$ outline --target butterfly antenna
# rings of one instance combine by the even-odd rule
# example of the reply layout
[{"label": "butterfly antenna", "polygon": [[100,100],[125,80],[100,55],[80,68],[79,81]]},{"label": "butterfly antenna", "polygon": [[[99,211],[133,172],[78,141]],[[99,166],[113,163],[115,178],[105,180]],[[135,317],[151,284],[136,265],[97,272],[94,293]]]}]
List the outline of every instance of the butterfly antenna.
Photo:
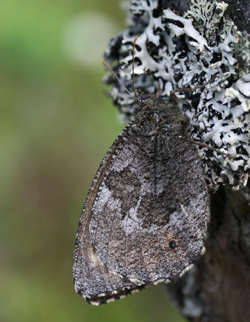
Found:
[{"label": "butterfly antenna", "polygon": [[171,91],[171,94],[174,94],[178,92],[191,92],[197,89],[202,88],[203,88],[213,81],[216,77],[217,77],[218,73],[219,72],[215,73],[211,79],[205,83],[201,85],[198,85],[192,88],[181,88],[175,89]]},{"label": "butterfly antenna", "polygon": [[158,93],[156,97],[157,98],[159,98],[162,92],[161,86],[162,82],[161,81],[160,83],[161,79],[159,79],[158,86]]},{"label": "butterfly antenna", "polygon": [[113,70],[111,68],[106,62],[104,58],[102,61],[104,65],[108,68],[109,71],[113,74],[120,84],[125,90],[129,95],[132,95],[125,86],[120,80]]},{"label": "butterfly antenna", "polygon": [[135,60],[134,58],[135,54],[134,56],[135,52],[135,46],[137,39],[141,36],[139,35],[135,37],[133,44],[133,55],[132,68],[132,72],[133,86],[133,90],[135,94],[135,96],[139,96],[136,94],[135,87],[134,72],[134,60]]}]

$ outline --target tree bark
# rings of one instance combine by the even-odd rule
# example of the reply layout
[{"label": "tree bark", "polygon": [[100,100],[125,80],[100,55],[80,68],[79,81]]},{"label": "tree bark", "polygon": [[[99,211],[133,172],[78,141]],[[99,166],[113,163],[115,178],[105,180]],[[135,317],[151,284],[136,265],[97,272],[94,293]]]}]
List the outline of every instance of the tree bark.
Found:
[{"label": "tree bark", "polygon": [[250,243],[250,209],[249,200],[247,200],[249,191],[234,191],[230,188],[221,187],[211,198],[211,222],[210,235],[206,243],[206,252],[195,268],[188,272],[181,280],[174,284],[168,286],[172,299],[186,317],[191,321],[206,321],[245,322],[250,321]]},{"label": "tree bark", "polygon": [[[211,219],[209,236],[206,242],[206,252],[195,267],[185,275],[176,283],[167,286],[172,299],[184,316],[186,316],[190,321],[201,322],[213,321],[214,322],[246,322],[250,321],[250,184],[248,186],[238,191],[228,188],[222,186],[216,193],[211,195]],[[250,12],[250,2],[246,0],[234,1],[236,0],[223,0],[229,5],[227,9],[226,13],[234,22],[237,25],[238,29],[246,34],[250,32],[249,14]],[[190,1],[164,1],[160,1],[162,10],[170,7],[182,13],[186,11],[190,5]]]}]

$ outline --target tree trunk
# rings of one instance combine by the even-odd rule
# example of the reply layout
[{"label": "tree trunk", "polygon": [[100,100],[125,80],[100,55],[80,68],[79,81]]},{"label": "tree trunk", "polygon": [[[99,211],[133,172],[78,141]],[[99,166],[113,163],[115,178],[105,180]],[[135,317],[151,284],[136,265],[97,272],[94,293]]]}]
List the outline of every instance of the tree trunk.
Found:
[{"label": "tree trunk", "polygon": [[168,285],[168,288],[175,304],[179,307],[182,313],[192,321],[235,322],[245,322],[250,321],[250,243],[250,214],[249,195],[243,196],[250,191],[234,191],[230,188],[221,187],[211,198],[211,224],[210,235],[206,243],[206,252],[195,268],[190,271],[179,281],[175,284]]},{"label": "tree trunk", "polygon": [[[235,192],[232,188],[221,187],[216,193],[211,195],[211,217],[210,232],[206,244],[206,253],[196,266],[186,274],[175,284],[170,284],[167,287],[174,302],[180,310],[182,314],[192,321],[235,322],[246,322],[250,321],[250,194],[249,185],[245,188]],[[229,0],[223,1],[229,4],[226,12],[238,27],[240,31],[250,33],[249,15],[250,11],[250,2],[246,0],[234,1]],[[190,5],[190,1],[162,1],[163,8],[171,7],[182,13],[186,11]]]},{"label": "tree trunk", "polygon": [[[197,265],[189,271],[176,283],[167,285],[170,296],[183,315],[191,321],[202,322],[250,322],[250,186],[230,184],[236,186],[238,190],[221,185],[215,193],[211,193],[211,216],[209,233],[206,242],[206,251],[203,257],[199,259]],[[109,50],[105,56],[112,61],[118,61],[126,57],[125,44],[127,38],[143,33],[148,26],[141,3],[151,4],[152,1],[134,1],[130,2],[135,4],[133,8],[134,12],[130,29],[112,39]],[[250,0],[224,0],[228,5],[224,15],[230,18],[246,38],[250,32],[249,18],[250,14]],[[159,0],[157,8],[153,10],[153,17],[162,17],[164,10],[169,8],[181,16],[189,9],[191,4],[191,0]],[[129,100],[128,104],[129,108],[123,109],[123,105],[119,105],[117,96],[112,97],[125,118],[129,119],[134,113]],[[180,52],[186,52],[186,47],[182,45],[182,40],[193,38],[188,36],[182,37],[181,30],[175,43],[176,47],[180,47]],[[156,51],[159,55],[159,46],[153,50],[152,42],[148,41],[149,47],[153,56]],[[183,24],[167,18],[166,24],[174,24],[179,27]],[[240,66],[241,61],[246,61],[245,56],[240,54],[237,58],[237,62]],[[213,3],[213,0],[196,0],[192,3]],[[209,26],[199,26],[209,33]],[[249,74],[249,65],[245,66],[245,74]],[[210,32],[216,44],[216,30],[214,34]],[[174,73],[178,68],[174,71],[169,68],[168,73]],[[119,63],[114,69],[118,71],[120,67]],[[249,54],[249,47],[243,52]],[[228,85],[235,81],[232,77]],[[249,110],[244,115],[249,118]],[[182,70],[179,74],[181,78],[184,73]],[[107,80],[107,82],[114,84],[114,81]],[[163,74],[157,77],[164,79]],[[124,93],[121,97],[124,104]],[[154,34],[151,30],[147,35]],[[211,168],[213,168],[213,162],[210,162]],[[249,165],[249,159],[245,158],[246,161]],[[166,77],[166,84],[170,80]],[[185,70],[190,72],[190,67]],[[242,172],[238,172],[239,178]],[[214,117],[213,113],[210,119]]]}]

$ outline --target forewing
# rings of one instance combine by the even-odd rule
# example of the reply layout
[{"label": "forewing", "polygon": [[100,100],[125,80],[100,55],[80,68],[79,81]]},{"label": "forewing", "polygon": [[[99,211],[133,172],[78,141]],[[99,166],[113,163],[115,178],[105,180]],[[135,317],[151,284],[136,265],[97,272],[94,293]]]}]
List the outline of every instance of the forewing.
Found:
[{"label": "forewing", "polygon": [[[76,292],[80,294],[88,302],[95,305],[105,304],[113,300],[121,298],[145,287],[144,283],[135,283],[123,276],[111,271],[102,261],[100,257],[96,252],[96,246],[90,234],[90,225],[92,217],[95,212],[95,207],[99,208],[104,207],[107,201],[104,185],[105,179],[110,171],[112,171],[113,164],[117,163],[120,153],[132,137],[133,141],[133,134],[131,135],[130,123],[122,132],[113,144],[103,160],[93,181],[87,196],[80,219],[76,236],[74,252],[72,273]],[[112,220],[112,214],[107,213],[104,218],[100,218],[102,227],[107,222]],[[122,163],[131,162],[129,158]]]}]

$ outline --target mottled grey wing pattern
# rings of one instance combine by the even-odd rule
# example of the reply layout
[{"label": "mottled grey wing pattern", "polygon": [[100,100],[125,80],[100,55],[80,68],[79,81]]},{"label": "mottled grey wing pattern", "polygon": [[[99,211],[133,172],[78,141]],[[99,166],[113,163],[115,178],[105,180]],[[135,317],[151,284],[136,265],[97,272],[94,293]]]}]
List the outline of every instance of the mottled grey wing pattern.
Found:
[{"label": "mottled grey wing pattern", "polygon": [[124,296],[145,286],[155,284],[161,281],[169,281],[178,277],[192,264],[203,251],[209,213],[208,208],[208,195],[204,181],[203,170],[200,164],[196,149],[192,144],[179,138],[181,126],[180,113],[173,115],[162,115],[157,108],[156,112],[138,115],[123,131],[114,143],[105,157],[90,188],[81,216],[76,239],[73,267],[73,274],[76,291],[92,304],[102,304]]},{"label": "mottled grey wing pattern", "polygon": [[[93,242],[90,231],[90,225],[94,211],[93,208],[97,203],[99,207],[106,202],[105,201],[101,192],[103,184],[107,175],[118,157],[123,146],[127,144],[130,140],[127,132],[130,132],[130,123],[122,132],[115,141],[104,158],[93,181],[84,204],[76,236],[72,270],[74,283],[77,294],[78,292],[89,303],[95,305],[105,304],[116,299],[120,299],[132,293],[145,287],[144,283],[139,284],[130,281],[126,276],[121,276],[114,272],[110,271],[100,258],[96,252],[95,245]],[[101,220],[105,222],[112,220],[107,213]],[[100,192],[101,194],[99,199]]]}]

